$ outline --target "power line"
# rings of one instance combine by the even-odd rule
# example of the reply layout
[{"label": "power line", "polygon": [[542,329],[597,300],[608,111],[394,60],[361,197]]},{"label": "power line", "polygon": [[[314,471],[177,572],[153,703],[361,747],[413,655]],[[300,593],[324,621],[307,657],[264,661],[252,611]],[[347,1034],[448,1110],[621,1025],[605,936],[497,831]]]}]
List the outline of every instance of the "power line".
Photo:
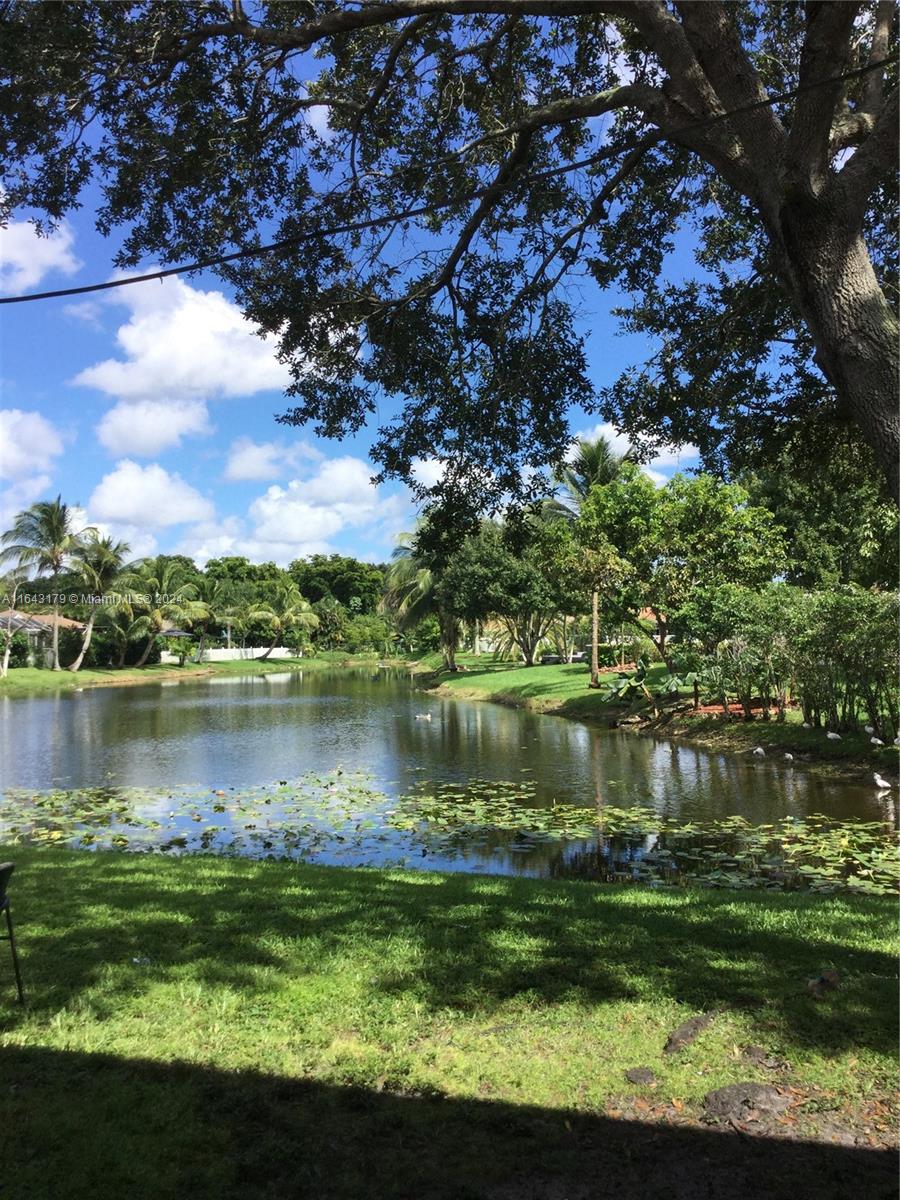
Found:
[{"label": "power line", "polygon": [[[142,282],[156,281],[271,253],[334,236],[377,228],[472,202],[483,197],[493,188],[491,183],[466,195],[356,222],[349,222],[287,237],[263,246],[253,247],[139,275],[67,288],[0,298],[0,305],[77,296],[109,290]],[[724,122],[731,118],[795,98],[805,92],[854,79],[886,65],[894,60],[886,58],[841,74],[795,88],[710,117],[703,117],[660,134],[667,139]],[[516,182],[520,185],[577,169],[626,153],[636,148],[643,136],[634,135],[618,146],[577,162],[520,177]]]}]

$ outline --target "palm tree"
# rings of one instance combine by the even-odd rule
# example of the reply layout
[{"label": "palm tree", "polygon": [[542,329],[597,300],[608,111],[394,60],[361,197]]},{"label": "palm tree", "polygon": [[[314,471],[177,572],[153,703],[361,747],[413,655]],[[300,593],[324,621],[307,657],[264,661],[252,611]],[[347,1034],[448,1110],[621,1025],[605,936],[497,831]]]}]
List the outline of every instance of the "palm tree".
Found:
[{"label": "palm tree", "polygon": [[147,642],[135,667],[144,667],[157,637],[173,625],[180,627],[204,620],[207,614],[206,605],[197,599],[197,590],[195,584],[185,581],[181,564],[163,555],[138,561],[122,578],[123,586],[139,594],[141,599],[132,601],[140,612],[131,629],[131,637],[147,637]]},{"label": "palm tree", "polygon": [[[551,516],[574,521],[580,513],[582,505],[593,487],[606,485],[617,479],[625,463],[633,460],[631,449],[620,455],[614,452],[608,440],[601,435],[592,440],[580,439],[576,442],[574,454],[556,473],[555,480],[564,489],[565,495],[547,502],[546,511]],[[591,593],[592,634],[591,639],[591,673],[589,687],[599,687],[599,592],[595,587]]]},{"label": "palm tree", "polygon": [[53,597],[53,671],[60,671],[59,654],[59,609],[58,582],[60,573],[83,543],[85,537],[93,528],[75,529],[76,510],[61,501],[59,494],[55,500],[38,502],[17,515],[10,530],[0,536],[0,544],[5,548],[0,555],[0,561],[15,558],[20,568],[28,568],[41,574],[50,572]]},{"label": "palm tree", "polygon": [[195,663],[201,663],[207,637],[211,627],[220,626],[232,617],[232,624],[234,606],[229,603],[230,584],[226,581],[205,576],[196,583],[197,599],[205,606],[206,614],[197,623],[201,635],[194,659]]},{"label": "palm tree", "polygon": [[460,622],[442,609],[437,599],[437,579],[435,573],[415,549],[415,534],[403,533],[398,536],[398,544],[392,555],[393,560],[386,577],[386,589],[378,608],[393,614],[401,631],[412,629],[427,617],[436,616],[439,625],[441,648],[445,666],[452,671],[456,670],[455,655],[461,631]]},{"label": "palm tree", "polygon": [[82,643],[78,656],[68,669],[74,673],[79,670],[89,647],[97,614],[101,606],[106,603],[121,573],[124,561],[131,548],[126,542],[116,542],[111,537],[100,537],[96,530],[91,530],[85,541],[74,553],[75,567],[80,584],[92,595],[101,598],[96,602],[90,604],[90,615],[84,630]]},{"label": "palm tree", "polygon": [[629,449],[620,455],[615,452],[607,438],[601,435],[594,439],[577,439],[572,457],[561,466],[555,476],[556,482],[564,488],[566,495],[562,498],[550,502],[562,513],[566,513],[575,518],[592,487],[613,482],[618,477],[625,462],[634,461],[633,452]]},{"label": "palm tree", "polygon": [[138,626],[131,603],[126,595],[122,595],[115,606],[103,605],[100,617],[103,628],[116,648],[117,656],[113,666],[118,669],[124,668],[129,645],[139,637],[141,628]]},{"label": "palm tree", "polygon": [[276,585],[270,603],[255,604],[246,615],[249,621],[258,620],[267,624],[272,632],[272,640],[264,654],[260,656],[260,661],[266,660],[274,649],[280,636],[290,629],[295,628],[310,630],[318,627],[319,621],[310,604],[302,595],[297,585],[291,580],[280,582]]},{"label": "palm tree", "polygon": [[15,567],[0,582],[2,599],[8,605],[5,628],[2,632],[3,646],[3,655],[0,664],[0,678],[6,677],[8,673],[13,641],[13,622],[15,618],[16,602],[18,591],[26,582],[25,574],[21,568]]}]

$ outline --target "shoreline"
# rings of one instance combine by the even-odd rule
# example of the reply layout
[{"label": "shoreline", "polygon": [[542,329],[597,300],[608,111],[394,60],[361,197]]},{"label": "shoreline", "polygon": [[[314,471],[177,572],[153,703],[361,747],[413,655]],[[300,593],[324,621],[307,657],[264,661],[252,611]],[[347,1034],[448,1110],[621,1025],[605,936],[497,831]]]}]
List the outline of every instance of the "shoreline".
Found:
[{"label": "shoreline", "polygon": [[843,754],[828,753],[831,743],[821,747],[815,743],[824,739],[825,730],[804,730],[797,724],[772,721],[722,721],[710,714],[697,715],[686,711],[664,712],[654,718],[604,706],[595,694],[573,699],[521,695],[508,690],[490,691],[440,682],[424,685],[423,690],[437,697],[499,704],[543,715],[553,715],[618,732],[652,737],[694,746],[703,750],[746,758],[759,745],[773,755],[793,754],[795,767],[832,781],[858,784],[870,782],[873,770],[897,770],[898,749],[891,746],[856,753],[851,745]]},{"label": "shoreline", "polygon": [[[405,662],[380,658],[373,656],[350,656],[337,660],[316,657],[283,659],[250,659],[179,666],[155,664],[142,668],[86,668],[74,673],[64,668],[58,672],[34,668],[12,668],[8,676],[0,680],[0,695],[18,699],[36,698],[59,693],[109,687],[141,686],[158,682],[179,683],[215,675],[262,675],[291,670],[317,670],[333,667],[373,667],[379,664],[391,666],[408,666]],[[28,678],[16,678],[24,671],[28,672]]]}]

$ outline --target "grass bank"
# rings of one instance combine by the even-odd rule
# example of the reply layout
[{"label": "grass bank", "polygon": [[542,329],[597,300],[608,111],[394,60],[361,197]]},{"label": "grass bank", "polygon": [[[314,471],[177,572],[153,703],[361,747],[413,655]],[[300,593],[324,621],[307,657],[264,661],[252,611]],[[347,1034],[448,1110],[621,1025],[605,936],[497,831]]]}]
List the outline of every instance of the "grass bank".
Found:
[{"label": "grass bank", "polygon": [[[678,707],[664,706],[656,719],[644,702],[629,708],[603,702],[601,691],[587,688],[588,673],[584,663],[525,667],[466,657],[465,670],[455,675],[435,676],[434,688],[439,694],[466,699],[486,700],[611,725],[631,716],[637,720],[624,728],[690,741],[714,750],[750,754],[759,745],[772,754],[791,752],[800,763],[850,778],[866,776],[873,770],[896,770],[899,749],[893,746],[873,747],[865,733],[843,733],[839,742],[827,739],[825,729],[802,729],[802,715],[797,711],[789,711],[786,722],[729,720],[685,711],[686,699]],[[647,684],[652,693],[656,681],[667,673],[664,664],[655,664],[648,673]],[[617,678],[614,671],[601,672],[601,685]]]},{"label": "grass bank", "polygon": [[182,667],[165,664],[155,664],[139,668],[113,668],[83,669],[73,673],[64,669],[58,672],[40,668],[12,668],[6,678],[0,679],[0,696],[25,696],[99,686],[129,686],[161,681],[178,681],[214,674],[263,674],[294,669],[313,670],[338,666],[373,665],[384,660],[375,655],[348,655],[344,653],[328,652],[310,657],[255,659],[196,664],[187,663]]},{"label": "grass bank", "polygon": [[[28,1001],[25,1011],[12,1004],[6,960],[0,959],[0,1120],[5,1200],[216,1197],[429,1198],[595,1197],[599,1178],[614,1178],[616,1197],[721,1195],[783,1197],[891,1193],[886,1104],[894,1083],[896,965],[893,905],[876,900],[705,891],[667,892],[495,877],[337,869],[199,857],[179,859],[15,848],[14,900]],[[749,1081],[777,1085],[784,1111],[768,1122],[760,1113],[715,1132],[703,1120],[703,1097],[713,1088]],[[716,1013],[693,1045],[666,1055],[666,1037],[688,1017]],[[806,982],[827,967],[840,972],[841,986],[817,1003]],[[631,1084],[624,1072],[641,1065],[654,1071],[655,1083]]]}]

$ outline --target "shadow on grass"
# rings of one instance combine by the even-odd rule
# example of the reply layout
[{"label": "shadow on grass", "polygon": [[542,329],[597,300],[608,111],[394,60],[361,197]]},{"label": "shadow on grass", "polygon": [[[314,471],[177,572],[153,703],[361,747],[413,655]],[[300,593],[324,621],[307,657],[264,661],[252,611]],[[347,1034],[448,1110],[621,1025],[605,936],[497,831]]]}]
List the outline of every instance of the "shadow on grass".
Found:
[{"label": "shadow on grass", "polygon": [[[771,1025],[773,1016],[794,1047],[815,1046],[826,1055],[864,1046],[891,1055],[896,1044],[895,1011],[896,961],[883,947],[892,935],[892,907],[887,901],[704,891],[670,892],[502,877],[360,870],[198,857],[175,860],[146,855],[19,849],[13,901],[31,1010],[50,1014],[94,986],[96,1002],[114,1006],[117,993],[132,994],[163,978],[221,984],[263,994],[279,979],[320,970],[322,962],[358,959],[372,993],[404,993],[428,1010],[488,1013],[514,996],[538,1003],[658,999],[678,1002],[696,1010],[743,1008]],[[833,1001],[818,1007],[810,998],[805,981],[829,966],[840,970],[843,986]],[[143,975],[130,965],[140,955],[154,964]],[[413,966],[396,947],[398,941],[416,951]],[[15,1025],[20,1017],[8,1009],[2,1025]]]},{"label": "shadow on grass", "polygon": [[0,1051],[0,1137],[4,1200],[267,1200],[356,1200],[366,1197],[388,1200],[583,1200],[590,1198],[694,1200],[704,1197],[840,1200],[855,1194],[878,1200],[893,1195],[893,1157],[883,1152],[746,1136],[700,1128],[654,1125],[559,1110],[423,1096],[401,1096],[248,1072],[223,1072],[189,1064],[171,1064],[45,1050],[8,1048]]}]

